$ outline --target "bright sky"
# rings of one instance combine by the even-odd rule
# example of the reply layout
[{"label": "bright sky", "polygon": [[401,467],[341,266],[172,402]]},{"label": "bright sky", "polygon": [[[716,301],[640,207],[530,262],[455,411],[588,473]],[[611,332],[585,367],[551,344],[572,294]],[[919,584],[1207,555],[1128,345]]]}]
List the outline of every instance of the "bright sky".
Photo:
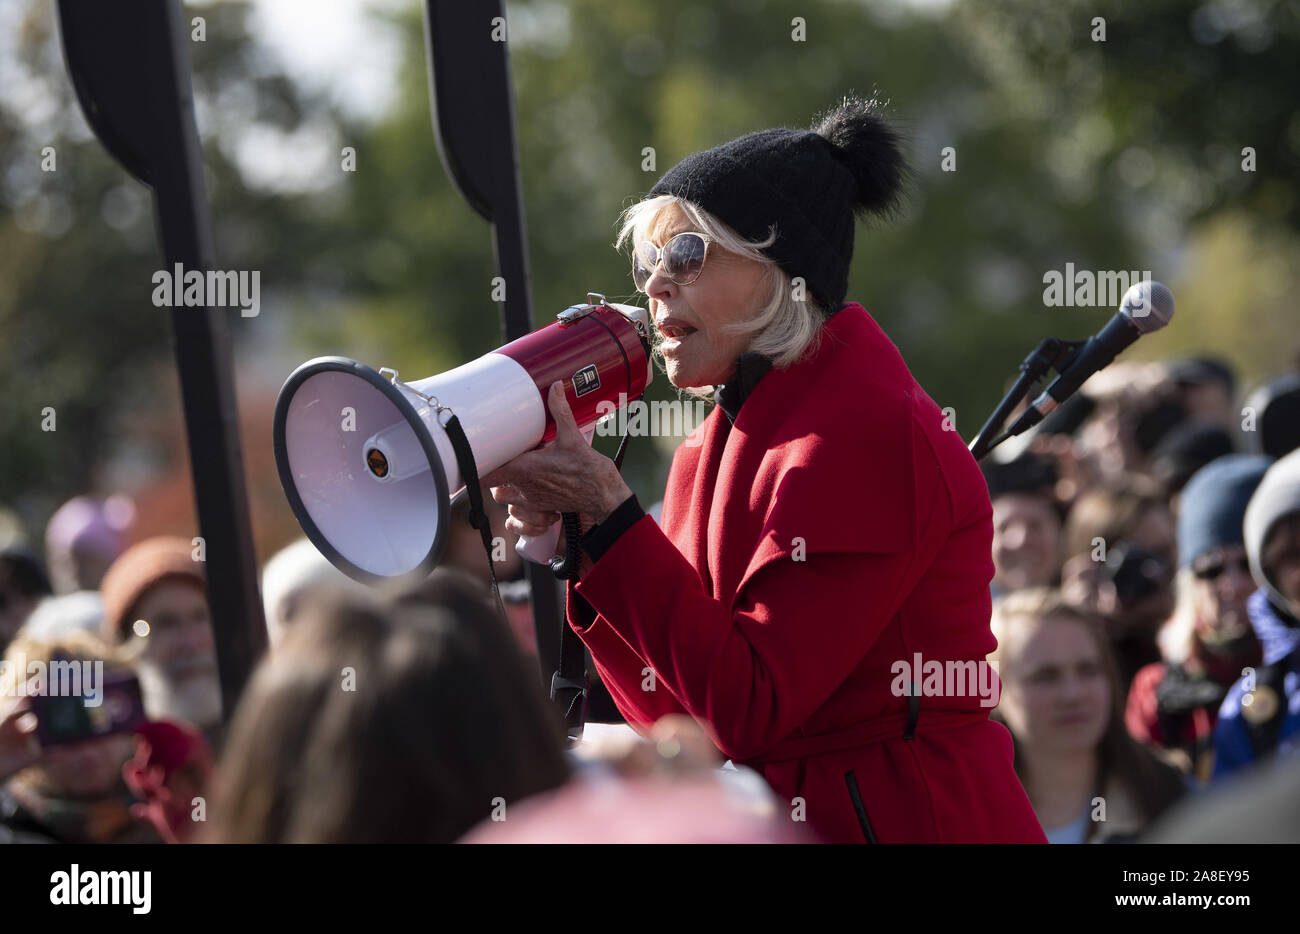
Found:
[{"label": "bright sky", "polygon": [[253,0],[254,14],[250,29],[280,56],[291,76],[310,88],[328,88],[341,106],[358,118],[382,112],[391,102],[400,50],[399,38],[382,22],[368,15],[368,11],[401,9],[412,6],[411,0]]}]

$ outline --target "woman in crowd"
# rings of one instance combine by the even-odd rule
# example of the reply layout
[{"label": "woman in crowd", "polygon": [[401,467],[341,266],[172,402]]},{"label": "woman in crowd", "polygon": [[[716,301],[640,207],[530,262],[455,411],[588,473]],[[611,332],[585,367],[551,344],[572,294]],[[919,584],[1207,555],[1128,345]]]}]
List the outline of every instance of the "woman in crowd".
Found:
[{"label": "woman in crowd", "polygon": [[997,662],[1003,688],[996,715],[1010,728],[1015,743],[1015,767],[1050,843],[1129,842],[1181,795],[1186,787],[1181,773],[1136,742],[1125,730],[1114,661],[1102,625],[1087,611],[1064,602],[1055,590],[1022,590],[997,602],[992,620],[999,647],[989,660]]}]

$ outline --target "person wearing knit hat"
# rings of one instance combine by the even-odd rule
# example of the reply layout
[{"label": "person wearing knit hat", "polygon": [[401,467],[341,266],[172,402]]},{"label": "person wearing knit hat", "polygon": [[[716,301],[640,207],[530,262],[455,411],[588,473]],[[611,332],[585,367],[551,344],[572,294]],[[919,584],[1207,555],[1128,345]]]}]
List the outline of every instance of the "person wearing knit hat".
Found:
[{"label": "person wearing knit hat", "polygon": [[46,553],[55,592],[62,593],[97,589],[107,568],[125,547],[126,535],[135,519],[135,507],[126,496],[114,495],[101,502],[88,496],[77,496],[66,502],[55,511],[46,527]]},{"label": "person wearing knit hat", "polygon": [[1250,621],[1262,647],[1262,664],[1246,671],[1224,698],[1215,732],[1215,779],[1235,772],[1275,754],[1281,756],[1300,748],[1300,449],[1283,456],[1268,469],[1245,510],[1244,537],[1252,574],[1260,589],[1250,596],[1247,605]]},{"label": "person wearing knit hat", "polygon": [[1216,425],[1234,437],[1240,429],[1240,414],[1236,398],[1237,376],[1230,362],[1210,355],[1177,360],[1166,364],[1169,379],[1173,384],[1182,408],[1191,419]]},{"label": "person wearing knit hat", "polygon": [[1169,430],[1161,439],[1152,452],[1150,473],[1174,502],[1194,474],[1210,463],[1233,453],[1232,437],[1216,424],[1190,418]]},{"label": "person wearing knit hat", "polygon": [[187,539],[165,536],[148,539],[129,548],[108,568],[100,588],[103,601],[103,636],[111,644],[125,644],[135,658],[146,711],[152,719],[170,718],[195,725],[215,740],[221,724],[222,702],[203,565],[194,555],[194,547]]},{"label": "person wearing knit hat", "polygon": [[1300,447],[1300,373],[1286,373],[1271,381],[1250,396],[1243,411],[1252,417],[1251,429],[1246,432],[1253,449],[1276,458],[1281,458]]},{"label": "person wearing knit hat", "polygon": [[877,100],[848,97],[805,129],[763,129],[684,158],[624,213],[617,244],[630,246],[633,284],[648,297],[658,359],[675,387],[714,398],[718,405],[674,455],[659,525],[646,514],[610,459],[586,445],[558,382],[547,400],[559,428],[555,440],[483,477],[497,501],[510,504],[509,531],[540,535],[566,511],[580,514],[581,578],[567,582],[568,624],[582,637],[621,714],[641,732],[669,713],[694,717],[722,754],[759,772],[783,801],[799,801],[811,830],[829,842],[1046,841],[1013,767],[1012,739],[978,691],[922,690],[920,670],[900,683],[898,669],[929,659],[965,660],[978,670],[995,644],[990,628],[991,509],[983,478],[960,436],[912,376],[897,348],[861,304],[846,301],[857,216],[889,217],[897,209],[908,174],[901,141]]},{"label": "person wearing knit hat", "polygon": [[300,538],[283,548],[269,559],[262,570],[261,585],[269,647],[272,651],[281,641],[308,596],[319,588],[363,592],[367,590],[366,586],[343,574],[306,538]]},{"label": "person wearing knit hat", "polygon": [[1182,490],[1177,530],[1179,556],[1174,613],[1158,635],[1163,661],[1144,666],[1135,674],[1128,698],[1125,718],[1130,734],[1138,739],[1180,754],[1202,780],[1208,780],[1212,764],[1213,729],[1222,700],[1245,667],[1259,665],[1260,649],[1247,613],[1247,599],[1255,588],[1247,561],[1243,525],[1247,504],[1273,459],[1256,455],[1225,455],[1196,471]]},{"label": "person wearing knit hat", "polygon": [[38,557],[21,547],[7,547],[0,550],[0,652],[26,622],[40,601],[51,594],[50,582]]},{"label": "person wearing knit hat", "polygon": [[71,631],[84,630],[98,634],[102,631],[103,603],[101,595],[96,591],[79,591],[61,596],[50,596],[41,600],[23,625],[22,632],[29,637],[37,639],[49,639]]}]

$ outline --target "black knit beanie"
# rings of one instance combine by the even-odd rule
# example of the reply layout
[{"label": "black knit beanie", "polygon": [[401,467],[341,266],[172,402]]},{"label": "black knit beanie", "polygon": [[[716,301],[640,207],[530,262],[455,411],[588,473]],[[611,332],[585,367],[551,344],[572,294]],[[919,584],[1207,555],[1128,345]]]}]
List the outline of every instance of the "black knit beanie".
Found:
[{"label": "black knit beanie", "polygon": [[747,239],[764,241],[775,224],[777,239],[762,251],[792,277],[802,277],[811,296],[828,316],[837,312],[844,302],[854,241],[854,214],[891,216],[898,207],[908,170],[900,149],[900,138],[881,115],[879,101],[848,97],[814,123],[813,130],[778,128],[751,133],[715,148],[690,155],[666,173],[650,191],[649,196],[674,195],[702,207]]}]

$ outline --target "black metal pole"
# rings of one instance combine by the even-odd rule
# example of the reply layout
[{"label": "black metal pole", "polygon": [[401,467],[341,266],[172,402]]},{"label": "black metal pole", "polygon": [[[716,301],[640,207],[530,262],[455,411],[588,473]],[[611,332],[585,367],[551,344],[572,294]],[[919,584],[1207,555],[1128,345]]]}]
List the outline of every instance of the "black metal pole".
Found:
[{"label": "black metal pole", "polygon": [[[187,271],[213,268],[214,256],[200,145],[194,118],[186,20],[179,0],[136,0],[130,3],[105,3],[100,0],[58,0],[64,56],[83,111],[97,137],[126,170],[153,190],[163,257],[169,271],[178,263]],[[225,716],[228,720],[267,641],[243,471],[227,317],[233,310],[181,306],[170,311],[206,574]],[[140,314],[157,313],[145,300],[154,286],[142,276]]]},{"label": "black metal pole", "polygon": [[1059,369],[1078,347],[1080,342],[1067,342],[1050,337],[1044,339],[1020,365],[1020,376],[998,405],[969,446],[970,451],[976,461],[980,461],[1005,438],[994,436],[1007,417],[1035,383],[1054,367]]},{"label": "black metal pole", "polygon": [[[504,341],[515,340],[534,328],[523,204],[515,131],[513,89],[510,76],[503,0],[426,0],[426,34],[434,126],[439,150],[450,177],[471,206],[492,224],[494,252],[498,273],[506,286],[500,309]],[[546,684],[559,665],[561,628],[564,624],[557,582],[549,568],[525,560],[541,673]]]}]

